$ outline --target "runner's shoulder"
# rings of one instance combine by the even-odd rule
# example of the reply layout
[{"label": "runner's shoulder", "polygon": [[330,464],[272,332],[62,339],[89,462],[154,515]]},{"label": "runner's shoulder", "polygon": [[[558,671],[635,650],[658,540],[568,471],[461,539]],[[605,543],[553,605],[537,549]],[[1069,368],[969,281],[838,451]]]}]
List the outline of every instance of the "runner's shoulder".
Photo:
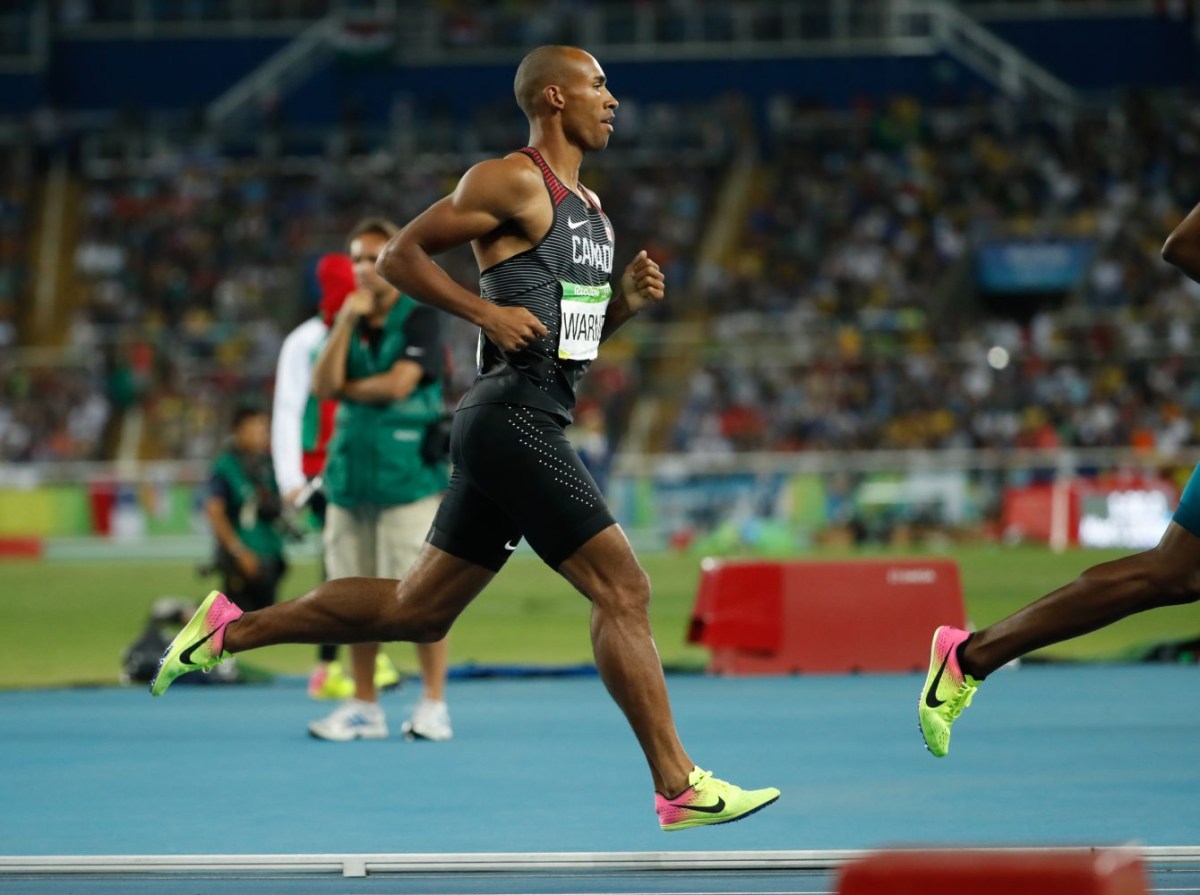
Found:
[{"label": "runner's shoulder", "polygon": [[474,164],[463,176],[458,186],[459,191],[468,191],[477,195],[520,202],[541,195],[545,189],[541,173],[528,157],[519,153],[513,153],[504,157],[485,160]]}]

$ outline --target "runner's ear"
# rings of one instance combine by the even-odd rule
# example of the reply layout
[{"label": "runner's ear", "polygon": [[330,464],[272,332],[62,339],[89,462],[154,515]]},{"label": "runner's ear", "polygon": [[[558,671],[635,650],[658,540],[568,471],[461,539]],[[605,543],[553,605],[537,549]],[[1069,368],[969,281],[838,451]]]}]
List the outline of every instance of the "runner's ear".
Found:
[{"label": "runner's ear", "polygon": [[543,95],[548,105],[551,109],[560,110],[565,107],[565,98],[560,88],[555,85],[547,85],[543,90]]}]

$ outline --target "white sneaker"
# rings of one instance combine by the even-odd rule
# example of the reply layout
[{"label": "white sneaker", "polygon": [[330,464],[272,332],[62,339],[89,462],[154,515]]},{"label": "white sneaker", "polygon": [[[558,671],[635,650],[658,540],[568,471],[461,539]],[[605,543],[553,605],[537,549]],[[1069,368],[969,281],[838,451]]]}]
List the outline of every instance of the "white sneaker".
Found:
[{"label": "white sneaker", "polygon": [[345,702],[324,719],[311,722],[308,726],[310,735],[319,739],[342,742],[358,739],[382,739],[388,737],[388,730],[384,713],[377,703],[364,702],[353,698]]},{"label": "white sneaker", "polygon": [[435,741],[445,741],[452,738],[453,734],[447,706],[444,701],[422,698],[414,710],[411,718],[403,723],[401,730],[406,739],[425,739]]}]

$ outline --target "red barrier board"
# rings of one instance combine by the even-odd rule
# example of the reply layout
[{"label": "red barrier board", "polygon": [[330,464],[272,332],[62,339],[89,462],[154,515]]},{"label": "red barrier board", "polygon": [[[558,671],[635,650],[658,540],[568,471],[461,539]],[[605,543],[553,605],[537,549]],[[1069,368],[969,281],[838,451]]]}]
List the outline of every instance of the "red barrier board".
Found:
[{"label": "red barrier board", "polygon": [[1148,890],[1143,863],[1135,852],[1119,849],[1071,850],[1061,849],[883,851],[851,862],[841,869],[836,890],[839,895],[928,895],[931,891],[975,895],[1145,895]]},{"label": "red barrier board", "polygon": [[845,561],[705,561],[687,640],[711,648],[710,672],[735,675],[805,673],[892,672],[926,669],[932,632],[940,624],[966,625],[957,563],[943,559]]},{"label": "red barrier board", "polygon": [[0,538],[0,559],[38,559],[43,555],[44,549],[43,541],[39,538],[33,537],[11,537],[5,536]]}]

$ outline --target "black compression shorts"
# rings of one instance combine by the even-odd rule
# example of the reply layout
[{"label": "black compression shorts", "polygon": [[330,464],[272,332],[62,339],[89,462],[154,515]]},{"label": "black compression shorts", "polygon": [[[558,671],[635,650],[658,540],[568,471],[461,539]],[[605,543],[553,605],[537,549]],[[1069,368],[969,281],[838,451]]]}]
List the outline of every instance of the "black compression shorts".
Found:
[{"label": "black compression shorts", "polygon": [[451,436],[452,477],[427,539],[434,547],[498,572],[523,536],[543,560],[554,569],[594,536],[615,522],[596,484],[565,435],[564,428],[556,416],[532,407],[508,404],[485,404],[459,409],[455,415]]}]

